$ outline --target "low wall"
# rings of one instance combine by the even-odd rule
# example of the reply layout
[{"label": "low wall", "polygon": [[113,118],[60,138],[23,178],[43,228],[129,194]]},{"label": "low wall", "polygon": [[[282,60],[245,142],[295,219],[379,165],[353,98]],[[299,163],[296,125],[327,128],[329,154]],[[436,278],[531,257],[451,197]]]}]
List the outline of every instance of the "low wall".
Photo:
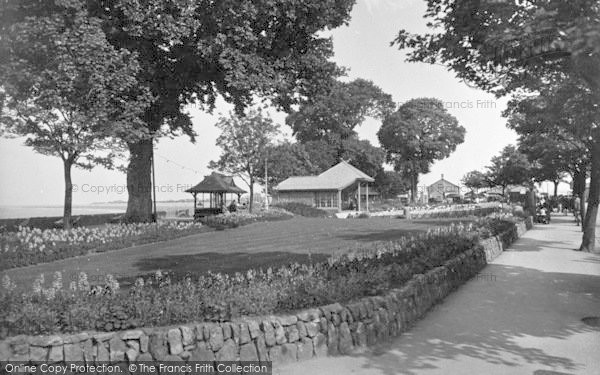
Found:
[{"label": "low wall", "polygon": [[517,239],[522,236],[525,232],[533,227],[533,217],[528,217],[525,221],[518,223],[510,230],[504,232],[496,236],[495,236],[480,241],[484,249],[487,263],[493,260],[497,257],[509,246]]},{"label": "low wall", "polygon": [[[276,364],[307,360],[311,358],[350,353],[356,348],[369,346],[387,340],[404,332],[433,306],[485,267],[487,254],[498,252],[490,239],[424,274],[415,275],[403,288],[392,290],[382,296],[363,298],[355,302],[343,305],[338,303],[302,311],[293,315],[246,318],[227,323],[195,323],[168,327],[146,328],[117,332],[86,332],[70,335],[34,336],[16,336],[0,342],[0,361],[38,361],[59,362],[84,361],[88,363],[134,361],[272,361]],[[514,232],[518,236],[527,229],[524,223],[515,228]]]}]

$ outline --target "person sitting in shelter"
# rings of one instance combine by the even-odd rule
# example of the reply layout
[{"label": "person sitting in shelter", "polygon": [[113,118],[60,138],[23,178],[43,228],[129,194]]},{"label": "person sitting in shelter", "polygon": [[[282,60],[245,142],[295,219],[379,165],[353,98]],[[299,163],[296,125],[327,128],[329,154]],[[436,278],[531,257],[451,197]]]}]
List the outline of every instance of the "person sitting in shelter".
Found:
[{"label": "person sitting in shelter", "polygon": [[229,206],[229,211],[232,212],[236,212],[237,210],[237,203],[235,199],[233,200],[232,200]]}]

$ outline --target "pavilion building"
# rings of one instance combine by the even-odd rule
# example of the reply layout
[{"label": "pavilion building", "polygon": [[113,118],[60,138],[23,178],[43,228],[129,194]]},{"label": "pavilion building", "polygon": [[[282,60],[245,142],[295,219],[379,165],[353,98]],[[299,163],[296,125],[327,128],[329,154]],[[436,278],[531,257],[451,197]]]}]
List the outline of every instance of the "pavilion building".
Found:
[{"label": "pavilion building", "polygon": [[336,211],[352,209],[369,211],[369,201],[368,197],[377,194],[373,189],[369,190],[369,184],[375,180],[346,161],[342,160],[341,162],[320,174],[315,176],[296,176],[288,178],[277,185],[274,189],[276,193],[273,199],[277,202],[298,202],[322,209]]}]

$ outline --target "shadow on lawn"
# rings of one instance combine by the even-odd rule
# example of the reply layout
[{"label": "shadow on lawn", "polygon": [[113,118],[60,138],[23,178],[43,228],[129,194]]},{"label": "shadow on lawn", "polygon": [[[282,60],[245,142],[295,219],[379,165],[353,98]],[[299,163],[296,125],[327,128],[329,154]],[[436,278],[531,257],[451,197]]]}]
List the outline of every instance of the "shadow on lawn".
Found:
[{"label": "shadow on lawn", "polygon": [[551,354],[540,348],[539,340],[548,339],[566,340],[573,335],[593,332],[599,329],[586,326],[579,318],[595,315],[600,307],[598,299],[590,299],[587,295],[600,295],[600,276],[565,273],[545,272],[529,268],[493,264],[486,268],[486,273],[495,275],[494,282],[474,280],[460,289],[452,299],[433,308],[428,317],[413,328],[412,333],[396,338],[393,342],[363,354],[366,360],[362,368],[377,369],[380,374],[417,374],[424,370],[443,369],[448,363],[474,358],[494,365],[511,367],[516,372],[525,363],[545,368],[551,367],[559,371],[574,372],[581,371],[585,365],[574,361],[568,354],[562,355]]},{"label": "shadow on lawn", "polygon": [[196,254],[180,255],[171,255],[141,259],[134,266],[143,274],[130,277],[118,278],[120,285],[126,288],[142,276],[146,278],[158,270],[169,272],[173,280],[181,280],[188,276],[196,277],[209,271],[230,274],[237,272],[244,272],[250,269],[266,269],[270,267],[275,268],[295,263],[307,264],[325,261],[329,255],[325,254],[305,254],[285,252],[269,252],[247,253],[240,252],[232,253],[205,252]]}]

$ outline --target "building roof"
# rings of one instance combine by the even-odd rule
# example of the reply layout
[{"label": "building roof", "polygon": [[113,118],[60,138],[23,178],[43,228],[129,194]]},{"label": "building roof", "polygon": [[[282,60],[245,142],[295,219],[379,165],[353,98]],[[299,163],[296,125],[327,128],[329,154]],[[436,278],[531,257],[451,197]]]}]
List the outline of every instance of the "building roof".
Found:
[{"label": "building roof", "polygon": [[246,192],[246,191],[238,187],[235,183],[232,176],[228,176],[215,172],[214,171],[211,175],[205,176],[203,180],[192,188],[186,190],[186,192],[195,193],[234,193],[241,194]]},{"label": "building roof", "polygon": [[443,179],[438,180],[427,187],[430,188],[430,189],[434,187],[441,182],[441,183],[445,183],[454,187],[459,188],[459,186],[450,182],[451,181],[446,180],[442,178]]},{"label": "building roof", "polygon": [[341,162],[320,174],[316,176],[298,176],[287,178],[274,188],[279,191],[303,191],[326,190],[341,190],[353,184],[357,181],[366,182],[373,182],[374,179],[345,161],[342,160]]}]

